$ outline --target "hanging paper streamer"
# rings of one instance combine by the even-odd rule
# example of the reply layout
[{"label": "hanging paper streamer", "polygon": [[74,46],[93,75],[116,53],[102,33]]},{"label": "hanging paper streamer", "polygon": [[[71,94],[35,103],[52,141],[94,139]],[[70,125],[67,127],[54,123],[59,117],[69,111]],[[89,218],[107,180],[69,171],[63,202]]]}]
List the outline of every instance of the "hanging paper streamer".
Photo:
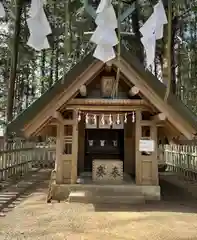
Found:
[{"label": "hanging paper streamer", "polygon": [[5,17],[6,14],[5,11],[4,7],[1,1],[0,4],[0,16],[1,18]]},{"label": "hanging paper streamer", "polygon": [[44,0],[32,0],[30,9],[29,13],[31,18],[27,19],[27,24],[30,32],[30,36],[28,40],[27,45],[28,45],[38,51],[43,50],[41,49],[46,49],[50,47],[48,42],[47,35],[51,34],[52,33],[50,25],[48,21],[45,13],[43,8],[44,2]]},{"label": "hanging paper streamer", "polygon": [[156,39],[159,40],[157,39],[162,39],[163,37],[163,25],[164,25],[168,23],[164,7],[162,1],[160,0],[154,7],[155,16],[156,20]]},{"label": "hanging paper streamer", "polygon": [[163,5],[162,1],[160,0],[159,1],[154,7],[154,11],[147,21],[144,24],[140,29],[140,33],[141,32],[143,36],[141,39],[141,41],[144,47],[146,54],[147,63],[147,67],[151,66],[154,64],[155,54],[156,40],[164,38],[163,37],[163,25],[168,23],[167,19]]},{"label": "hanging paper streamer", "polygon": [[118,44],[118,39],[115,30],[117,27],[117,21],[114,9],[111,3],[111,0],[101,0],[96,12],[98,14],[95,20],[95,22],[97,25],[97,27],[90,40],[91,41],[97,44],[97,46],[93,55],[96,58],[104,62],[110,61],[112,59],[116,57],[113,47],[114,46]]}]

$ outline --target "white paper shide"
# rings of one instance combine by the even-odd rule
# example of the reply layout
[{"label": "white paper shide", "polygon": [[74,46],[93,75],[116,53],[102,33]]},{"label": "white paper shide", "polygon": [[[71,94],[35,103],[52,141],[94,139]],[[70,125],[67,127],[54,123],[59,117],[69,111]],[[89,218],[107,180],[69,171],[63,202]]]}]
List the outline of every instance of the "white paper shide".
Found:
[{"label": "white paper shide", "polygon": [[43,50],[41,49],[46,49],[50,47],[48,42],[47,35],[51,34],[52,33],[50,25],[47,19],[46,15],[44,11],[43,4],[44,6],[44,0],[32,0],[29,15],[30,13],[30,18],[27,19],[27,24],[30,32],[30,36],[28,40],[27,45],[28,45],[38,51]]},{"label": "white paper shide", "polygon": [[145,50],[147,63],[147,67],[153,65],[155,57],[156,40],[162,39],[163,37],[163,26],[168,23],[164,8],[162,1],[163,0],[159,0],[159,2],[154,6],[154,10],[152,14],[149,18],[140,29],[140,31],[143,36],[141,39],[141,41],[143,45]]},{"label": "white paper shide", "polygon": [[93,55],[96,58],[104,62],[110,61],[112,59],[116,57],[113,47],[118,44],[118,39],[115,30],[117,27],[117,20],[115,12],[110,0],[101,0],[96,12],[97,14],[97,18],[96,16],[95,22],[97,25],[97,27],[90,40],[91,41],[97,44],[97,46]]},{"label": "white paper shide", "polygon": [[6,14],[5,11],[4,7],[1,1],[0,3],[0,18],[4,18]]}]

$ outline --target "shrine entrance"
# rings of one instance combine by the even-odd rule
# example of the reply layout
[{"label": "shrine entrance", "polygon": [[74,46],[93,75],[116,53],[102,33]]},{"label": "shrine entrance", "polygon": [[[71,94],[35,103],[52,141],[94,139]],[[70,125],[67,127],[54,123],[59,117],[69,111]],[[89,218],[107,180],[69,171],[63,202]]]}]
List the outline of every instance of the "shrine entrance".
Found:
[{"label": "shrine entrance", "polygon": [[109,160],[111,159],[116,160],[120,160],[124,162],[124,129],[86,129],[85,132],[85,146],[84,167],[84,171],[89,172],[93,171],[92,170],[92,164],[93,160],[97,159],[104,160]]}]

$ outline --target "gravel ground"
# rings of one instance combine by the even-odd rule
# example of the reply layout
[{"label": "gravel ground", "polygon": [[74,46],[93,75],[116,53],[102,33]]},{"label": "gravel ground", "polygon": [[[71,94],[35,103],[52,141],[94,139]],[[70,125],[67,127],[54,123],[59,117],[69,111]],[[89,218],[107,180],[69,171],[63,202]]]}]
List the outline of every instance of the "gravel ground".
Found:
[{"label": "gravel ground", "polygon": [[[46,204],[47,185],[43,184],[28,196],[21,198],[19,203],[14,203],[17,205],[11,211],[7,212],[6,216],[0,218],[0,240],[21,240],[25,239],[30,240],[99,240],[119,240],[172,240],[197,240],[197,207],[196,202],[188,198],[183,198],[181,191],[176,189],[172,190],[172,187],[165,184],[162,190],[164,196],[164,200],[158,203],[135,206],[110,206],[106,205],[98,206],[94,206],[90,204],[69,204],[65,202],[60,203],[54,202],[50,204]],[[169,196],[165,199],[165,195]]]}]

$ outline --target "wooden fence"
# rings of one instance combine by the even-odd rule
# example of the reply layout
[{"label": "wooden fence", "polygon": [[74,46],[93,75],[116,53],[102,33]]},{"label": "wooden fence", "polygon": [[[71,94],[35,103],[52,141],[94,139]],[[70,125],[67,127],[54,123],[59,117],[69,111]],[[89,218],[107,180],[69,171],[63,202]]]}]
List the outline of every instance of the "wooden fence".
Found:
[{"label": "wooden fence", "polygon": [[173,172],[189,181],[197,181],[197,146],[187,145],[165,145],[163,149],[164,149],[164,160],[167,165],[167,171]]},{"label": "wooden fence", "polygon": [[[55,160],[55,148],[54,144],[44,143],[39,143],[39,144],[28,142],[20,142],[18,143],[12,143],[5,146],[0,146],[0,182],[6,180],[15,176],[21,177],[28,172],[33,170],[35,168],[39,169],[42,168],[54,168]],[[190,181],[197,181],[197,146],[181,145],[166,145],[162,146],[163,152],[163,161],[167,166],[167,170],[176,174]],[[160,148],[161,151],[161,145]]]},{"label": "wooden fence", "polygon": [[52,146],[44,144],[37,144],[29,142],[21,142],[17,143],[11,143],[0,147],[0,182],[8,180],[9,178],[20,177],[21,177],[28,172],[33,170],[35,168],[52,168],[54,167],[55,159],[55,148]]}]

